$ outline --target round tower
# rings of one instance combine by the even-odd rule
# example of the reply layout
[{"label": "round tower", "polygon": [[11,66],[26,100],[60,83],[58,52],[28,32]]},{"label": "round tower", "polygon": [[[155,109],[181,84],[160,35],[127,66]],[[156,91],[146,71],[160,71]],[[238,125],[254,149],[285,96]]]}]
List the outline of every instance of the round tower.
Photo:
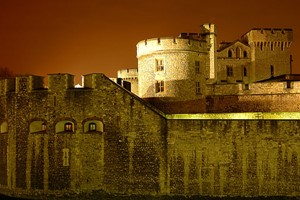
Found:
[{"label": "round tower", "polygon": [[160,97],[166,97],[163,99],[172,100],[180,100],[197,99],[204,93],[205,79],[207,71],[206,67],[208,60],[207,44],[204,38],[197,33],[182,33],[181,35],[175,38],[170,37],[160,38],[156,38],[140,41],[137,45],[138,71],[139,87],[139,96],[143,98]]}]

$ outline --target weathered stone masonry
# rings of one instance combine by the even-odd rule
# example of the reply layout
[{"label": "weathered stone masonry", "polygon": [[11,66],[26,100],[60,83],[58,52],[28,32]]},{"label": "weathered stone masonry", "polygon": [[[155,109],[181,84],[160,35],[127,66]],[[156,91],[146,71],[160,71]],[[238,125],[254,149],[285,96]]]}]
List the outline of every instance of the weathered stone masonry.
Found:
[{"label": "weathered stone masonry", "polygon": [[[16,82],[16,91],[4,90],[1,97],[1,131],[0,139],[1,143],[0,154],[1,186],[8,193],[13,193],[17,191],[19,195],[36,191],[47,193],[53,191],[63,191],[67,192],[76,191],[82,192],[101,189],[108,192],[121,193],[138,193],[143,194],[148,193],[152,194],[165,193],[165,162],[166,121],[161,112],[144,103],[143,101],[117,85],[101,74],[95,74],[87,75],[85,82],[87,87],[83,89],[71,89],[73,76],[67,74],[49,75],[49,89],[41,88],[29,89],[33,79],[40,79],[40,77],[17,77]],[[97,130],[91,132],[88,127],[90,122],[97,124]],[[64,125],[69,123],[73,126],[71,131],[64,130]],[[1,132],[5,129],[5,124],[9,125],[6,132]],[[2,81],[1,84],[7,85],[8,81]]]},{"label": "weathered stone masonry", "polygon": [[[102,190],[112,193],[164,195],[163,194],[229,196],[255,196],[300,195],[299,180],[300,159],[299,112],[260,113],[243,113],[166,115],[116,84],[101,74],[85,75],[85,88],[77,89],[73,88],[73,76],[66,74],[49,74],[49,87],[44,89],[39,83],[42,77],[18,77],[16,81],[8,80],[1,81],[1,109],[0,164],[1,173],[0,184],[1,192],[18,196],[40,194],[61,194],[73,192],[90,192],[94,190]],[[91,123],[96,125],[96,130],[90,130]],[[65,130],[67,124],[71,125],[69,130]]]}]

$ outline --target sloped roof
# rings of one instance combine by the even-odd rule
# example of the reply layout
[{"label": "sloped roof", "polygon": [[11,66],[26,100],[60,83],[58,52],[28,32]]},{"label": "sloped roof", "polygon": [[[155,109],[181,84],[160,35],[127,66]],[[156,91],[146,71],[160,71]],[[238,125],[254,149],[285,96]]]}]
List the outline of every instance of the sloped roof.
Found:
[{"label": "sloped roof", "polygon": [[234,45],[234,44],[239,43],[240,43],[245,46],[250,47],[249,45],[245,43],[238,39],[239,40],[236,40],[232,42],[223,42],[221,43],[226,44],[217,50],[218,52],[222,51],[227,48]]}]

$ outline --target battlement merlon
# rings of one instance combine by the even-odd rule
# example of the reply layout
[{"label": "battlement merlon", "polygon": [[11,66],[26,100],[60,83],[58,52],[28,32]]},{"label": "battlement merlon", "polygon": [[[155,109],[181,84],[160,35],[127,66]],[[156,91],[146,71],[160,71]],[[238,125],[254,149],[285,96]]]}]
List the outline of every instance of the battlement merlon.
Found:
[{"label": "battlement merlon", "polygon": [[57,91],[66,90],[70,88],[74,88],[74,75],[69,74],[65,73],[66,74],[62,74],[58,73],[60,74],[48,74],[48,87],[49,91]]},{"label": "battlement merlon", "polygon": [[6,78],[8,79],[4,79],[0,80],[0,95],[4,95],[8,92],[16,91],[15,90],[15,78]]},{"label": "battlement merlon", "polygon": [[129,68],[131,69],[126,69],[118,70],[118,78],[127,78],[138,77],[138,69],[136,68]]},{"label": "battlement merlon", "polygon": [[249,44],[253,42],[292,42],[293,40],[293,29],[275,28],[256,28],[252,29],[243,35],[241,37],[242,41],[248,42]]},{"label": "battlement merlon", "polygon": [[207,43],[205,40],[189,39],[191,38],[185,39],[187,38],[177,37],[173,37],[155,38],[143,40],[137,43],[137,59],[141,56],[157,53],[161,52],[162,51],[176,52],[181,51],[187,51],[201,53],[207,53]]}]

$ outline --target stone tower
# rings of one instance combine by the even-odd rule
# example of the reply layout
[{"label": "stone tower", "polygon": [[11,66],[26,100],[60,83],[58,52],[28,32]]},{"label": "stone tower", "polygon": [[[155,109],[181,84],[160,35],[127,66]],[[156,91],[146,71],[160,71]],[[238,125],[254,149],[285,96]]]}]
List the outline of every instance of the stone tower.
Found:
[{"label": "stone tower", "polygon": [[200,30],[200,34],[206,41],[208,45],[209,62],[207,64],[207,77],[206,77],[209,81],[210,82],[215,82],[215,81],[217,77],[216,66],[217,66],[216,61],[217,61],[216,57],[217,45],[217,39],[216,41],[217,34],[217,30],[215,25],[213,24],[207,23],[209,24],[205,24],[201,25]]},{"label": "stone tower", "polygon": [[[214,48],[215,36],[213,31],[215,30],[213,25],[208,26],[199,33],[183,33],[179,36],[174,38],[170,37],[159,38],[155,38],[142,41],[137,44],[137,48],[139,89],[139,96],[143,98],[163,97],[169,101],[190,100],[200,98],[205,92],[206,79],[215,79],[214,66],[214,59],[210,57],[214,55]],[[212,41],[207,44],[207,40]]]},{"label": "stone tower", "polygon": [[242,41],[246,42],[250,45],[251,49],[251,61],[250,72],[251,82],[259,81],[264,79],[268,79],[274,77],[285,74],[291,74],[290,54],[291,56],[290,48],[293,38],[292,29],[274,29],[266,28],[262,29],[258,28],[254,28],[242,36]]}]

